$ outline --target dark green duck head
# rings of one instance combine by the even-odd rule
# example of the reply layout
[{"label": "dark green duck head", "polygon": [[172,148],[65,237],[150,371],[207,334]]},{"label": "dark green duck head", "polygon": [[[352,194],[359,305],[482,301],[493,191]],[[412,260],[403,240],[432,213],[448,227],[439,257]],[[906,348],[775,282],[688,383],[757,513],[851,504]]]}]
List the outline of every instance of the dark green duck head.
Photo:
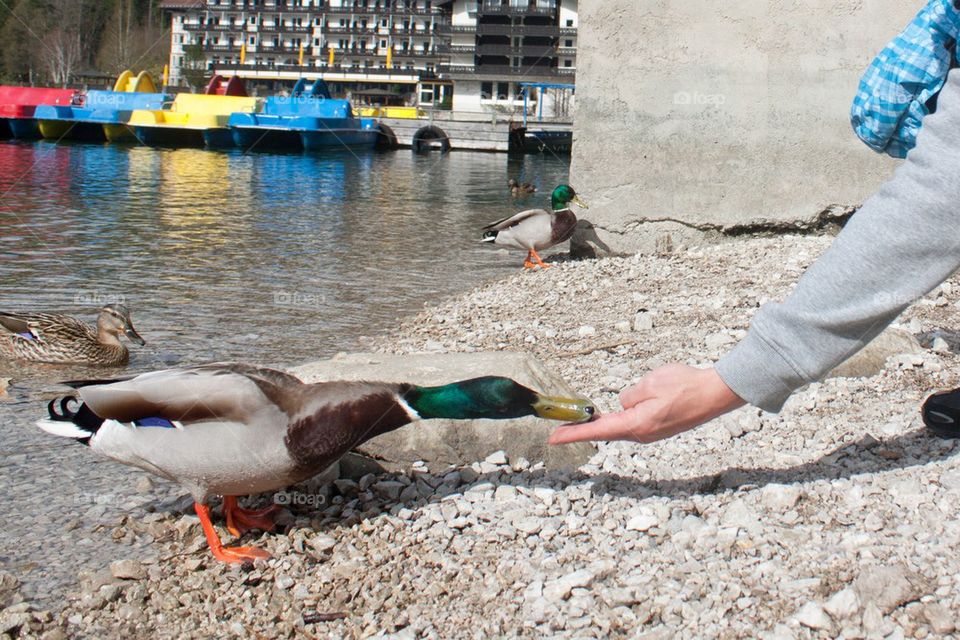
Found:
[{"label": "dark green duck head", "polygon": [[142,346],[145,345],[145,341],[138,333],[133,324],[130,312],[126,306],[121,304],[111,304],[102,308],[97,324],[98,332],[102,338],[105,336],[111,336],[118,339],[121,334],[125,335],[128,339]]},{"label": "dark green duck head", "polygon": [[551,196],[552,210],[557,211],[567,209],[570,201],[582,208],[585,209],[589,208],[577,195],[573,187],[565,184],[561,184],[554,189]]},{"label": "dark green duck head", "polygon": [[404,393],[404,400],[424,419],[436,418],[457,419],[508,419],[534,415],[543,418],[568,422],[584,422],[592,419],[597,413],[595,406],[587,400],[542,395],[508,378],[492,376],[487,376],[435,387],[423,387],[411,385]]}]

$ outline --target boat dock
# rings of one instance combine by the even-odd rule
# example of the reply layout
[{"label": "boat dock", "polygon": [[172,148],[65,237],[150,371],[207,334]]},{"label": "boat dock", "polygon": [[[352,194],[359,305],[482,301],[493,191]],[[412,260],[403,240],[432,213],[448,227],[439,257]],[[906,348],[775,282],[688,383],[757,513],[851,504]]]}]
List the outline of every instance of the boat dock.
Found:
[{"label": "boat dock", "polygon": [[422,151],[438,150],[442,151],[463,150],[518,153],[552,151],[569,153],[572,136],[572,123],[532,123],[529,129],[507,117],[496,115],[468,114],[434,111],[416,119],[383,117],[378,119],[381,128],[383,145],[392,148],[402,147]]}]

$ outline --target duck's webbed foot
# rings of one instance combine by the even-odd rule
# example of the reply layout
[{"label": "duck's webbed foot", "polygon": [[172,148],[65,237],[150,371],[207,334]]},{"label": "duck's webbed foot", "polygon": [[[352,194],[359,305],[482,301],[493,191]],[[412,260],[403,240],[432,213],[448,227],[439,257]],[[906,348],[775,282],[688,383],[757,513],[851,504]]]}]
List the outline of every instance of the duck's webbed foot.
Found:
[{"label": "duck's webbed foot", "polygon": [[260,510],[249,510],[238,507],[237,496],[224,496],[223,503],[223,509],[226,520],[227,528],[232,534],[238,537],[253,529],[265,531],[271,531],[277,526],[273,517],[283,509],[275,504]]},{"label": "duck's webbed foot", "polygon": [[211,521],[209,507],[196,501],[194,506],[213,556],[219,561],[228,562],[239,562],[252,561],[271,557],[267,551],[254,547],[247,546],[233,547],[227,547],[223,545]]}]

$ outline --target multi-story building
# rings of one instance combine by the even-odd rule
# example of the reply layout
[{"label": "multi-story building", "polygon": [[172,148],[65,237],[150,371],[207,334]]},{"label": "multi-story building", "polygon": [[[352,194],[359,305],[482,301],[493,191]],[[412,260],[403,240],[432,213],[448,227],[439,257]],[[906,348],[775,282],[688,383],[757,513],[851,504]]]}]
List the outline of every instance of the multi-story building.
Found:
[{"label": "multi-story building", "polygon": [[492,107],[514,108],[521,101],[519,82],[574,82],[577,17],[575,0],[163,0],[164,9],[172,13],[170,70],[170,85],[184,84],[184,69],[199,63],[205,72],[239,76],[273,91],[304,77],[322,77],[334,92],[384,104],[397,103],[451,107],[459,111],[485,111]]}]

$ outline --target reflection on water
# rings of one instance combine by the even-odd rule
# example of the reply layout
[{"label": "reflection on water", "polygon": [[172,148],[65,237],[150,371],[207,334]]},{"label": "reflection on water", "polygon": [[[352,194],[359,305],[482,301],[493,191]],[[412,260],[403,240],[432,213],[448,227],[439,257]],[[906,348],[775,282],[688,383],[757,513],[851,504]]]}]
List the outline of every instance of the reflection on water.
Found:
[{"label": "reflection on water", "polygon": [[[358,337],[382,330],[431,301],[520,268],[521,253],[504,254],[478,242],[480,226],[527,206],[546,206],[553,186],[566,180],[567,161],[538,155],[510,161],[504,155],[461,153],[419,156],[407,152],[316,155],[223,153],[198,150],[161,150],[139,147],[0,142],[0,310],[38,310],[70,313],[92,323],[99,305],[119,300],[126,302],[148,346],[132,348],[131,371],[212,360],[239,360],[278,366],[298,363],[358,347]],[[32,426],[56,380],[118,373],[0,362],[0,377],[13,377],[12,400],[0,404],[6,463],[0,465],[0,480],[8,495],[8,515],[0,541],[0,567],[16,570],[32,562],[37,567],[27,582],[50,599],[74,580],[77,567],[100,568],[110,557],[113,542],[94,538],[84,549],[59,548],[71,541],[57,533],[63,514],[51,515],[78,485],[92,491],[105,483],[129,492],[131,471],[111,463],[93,463],[81,447],[65,447],[44,437]],[[71,478],[63,495],[42,496],[52,513],[36,520],[38,482],[50,482],[51,467]],[[525,202],[513,202],[505,185],[510,175],[535,184],[540,191]],[[44,553],[72,554],[70,562],[48,562]]]}]

